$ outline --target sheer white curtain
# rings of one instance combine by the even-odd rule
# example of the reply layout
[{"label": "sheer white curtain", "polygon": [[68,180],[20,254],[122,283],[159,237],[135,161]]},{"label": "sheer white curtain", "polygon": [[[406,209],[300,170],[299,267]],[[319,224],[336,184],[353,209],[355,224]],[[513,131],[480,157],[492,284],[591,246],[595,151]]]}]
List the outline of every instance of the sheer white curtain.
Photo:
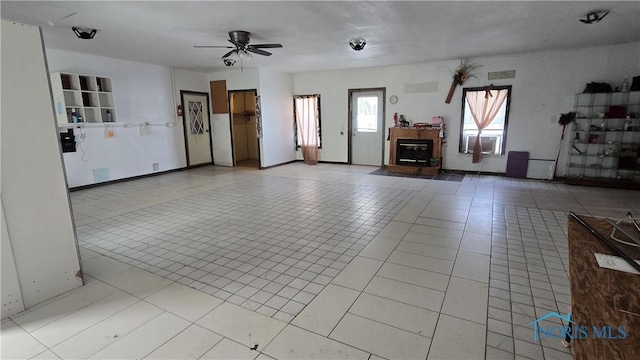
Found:
[{"label": "sheer white curtain", "polygon": [[469,110],[478,129],[478,133],[475,140],[473,151],[473,163],[476,163],[482,160],[481,134],[483,129],[487,127],[495,118],[507,97],[508,93],[508,89],[496,90],[492,90],[489,86],[483,91],[466,92],[466,99]]},{"label": "sheer white curtain", "polygon": [[295,99],[296,119],[302,155],[305,163],[312,165],[316,165],[318,162],[318,126],[317,128],[319,114],[318,109],[318,96],[296,96]]}]

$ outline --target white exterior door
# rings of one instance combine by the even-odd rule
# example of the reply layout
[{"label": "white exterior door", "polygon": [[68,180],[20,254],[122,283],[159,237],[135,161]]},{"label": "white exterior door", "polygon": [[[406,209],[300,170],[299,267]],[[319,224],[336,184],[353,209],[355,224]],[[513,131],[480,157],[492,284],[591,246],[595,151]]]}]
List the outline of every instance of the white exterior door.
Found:
[{"label": "white exterior door", "polygon": [[352,133],[351,154],[352,164],[381,166],[383,153],[383,98],[383,90],[375,90],[373,91],[358,91],[352,93],[351,114]]},{"label": "white exterior door", "polygon": [[208,163],[212,163],[210,132],[209,126],[208,115],[209,111],[208,106],[207,96],[198,94],[183,93],[184,109],[184,120],[188,157],[188,165],[190,166]]}]

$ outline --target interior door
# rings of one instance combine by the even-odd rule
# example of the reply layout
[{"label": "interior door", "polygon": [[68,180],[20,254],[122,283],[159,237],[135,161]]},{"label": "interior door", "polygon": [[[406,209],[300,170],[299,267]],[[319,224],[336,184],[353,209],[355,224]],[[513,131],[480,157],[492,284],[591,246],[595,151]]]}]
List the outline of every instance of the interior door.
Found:
[{"label": "interior door", "polygon": [[383,117],[384,113],[383,108],[383,101],[384,97],[383,90],[372,90],[368,91],[356,91],[352,92],[351,103],[351,127],[351,164],[382,166],[383,152]]},{"label": "interior door", "polygon": [[184,122],[188,164],[190,166],[208,163],[212,163],[211,142],[210,131],[208,117],[209,112],[208,107],[208,99],[206,94],[187,93],[183,93]]}]

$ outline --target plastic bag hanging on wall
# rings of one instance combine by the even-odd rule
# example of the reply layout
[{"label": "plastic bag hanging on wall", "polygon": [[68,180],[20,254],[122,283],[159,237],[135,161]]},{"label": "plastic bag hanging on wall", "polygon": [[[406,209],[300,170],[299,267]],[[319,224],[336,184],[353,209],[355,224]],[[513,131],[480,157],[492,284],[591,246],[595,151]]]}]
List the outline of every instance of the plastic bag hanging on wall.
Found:
[{"label": "plastic bag hanging on wall", "polygon": [[114,131],[110,126],[106,125],[105,127],[104,134],[105,138],[113,138],[115,136],[115,132]]},{"label": "plastic bag hanging on wall", "polygon": [[140,136],[144,136],[149,134],[149,122],[139,123],[139,132]]}]

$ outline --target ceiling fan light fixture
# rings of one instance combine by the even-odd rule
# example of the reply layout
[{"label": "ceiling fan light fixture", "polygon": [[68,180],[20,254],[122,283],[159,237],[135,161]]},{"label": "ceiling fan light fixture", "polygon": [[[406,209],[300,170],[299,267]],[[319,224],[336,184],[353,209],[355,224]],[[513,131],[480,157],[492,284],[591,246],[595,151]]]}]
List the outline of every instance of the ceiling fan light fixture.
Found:
[{"label": "ceiling fan light fixture", "polygon": [[364,39],[360,38],[358,39],[354,39],[350,40],[349,44],[353,50],[358,51],[359,51],[363,50],[366,44],[366,42]]},{"label": "ceiling fan light fixture", "polygon": [[75,33],[78,38],[83,39],[93,39],[98,30],[96,29],[91,29],[76,27],[72,27],[73,32]]},{"label": "ceiling fan light fixture", "polygon": [[241,60],[249,60],[253,58],[252,54],[245,50],[238,50],[238,55]]},{"label": "ceiling fan light fixture", "polygon": [[235,50],[231,52],[231,54],[224,58],[222,59],[230,60],[234,62],[234,63],[239,60],[240,60],[240,57],[237,50]]}]

